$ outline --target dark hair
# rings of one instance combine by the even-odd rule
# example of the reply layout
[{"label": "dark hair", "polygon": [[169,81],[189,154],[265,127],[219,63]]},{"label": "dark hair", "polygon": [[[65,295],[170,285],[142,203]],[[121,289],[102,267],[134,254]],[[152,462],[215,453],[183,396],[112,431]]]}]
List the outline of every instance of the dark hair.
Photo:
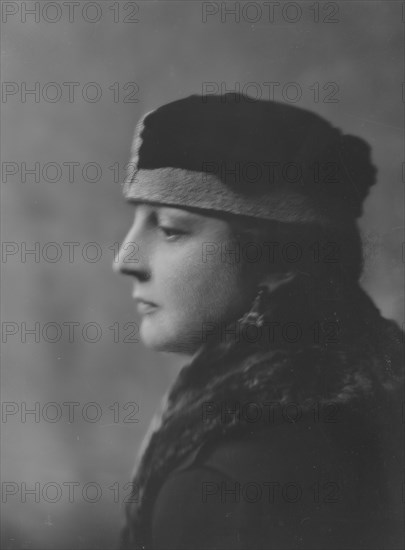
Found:
[{"label": "dark hair", "polygon": [[228,222],[235,237],[243,247],[253,243],[261,247],[261,251],[267,251],[267,257],[262,257],[261,268],[270,272],[293,272],[305,274],[315,278],[319,281],[325,278],[335,278],[355,283],[359,280],[363,267],[363,259],[361,237],[356,225],[342,229],[331,228],[318,224],[312,224],[286,223],[239,216],[228,217]]}]

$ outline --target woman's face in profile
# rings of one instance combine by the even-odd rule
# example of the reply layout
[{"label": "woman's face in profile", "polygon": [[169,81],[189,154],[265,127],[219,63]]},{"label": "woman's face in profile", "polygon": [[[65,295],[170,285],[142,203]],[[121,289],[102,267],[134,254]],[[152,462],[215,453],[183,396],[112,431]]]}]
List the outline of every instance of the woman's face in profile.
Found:
[{"label": "woman's face in profile", "polygon": [[[168,351],[191,354],[197,350],[200,344],[220,334],[226,323],[244,313],[249,307],[255,293],[247,288],[246,277],[242,263],[232,251],[237,250],[238,244],[232,234],[230,224],[225,220],[178,208],[139,203],[135,207],[134,221],[121,247],[115,262],[114,270],[133,277],[133,296],[141,318],[140,336],[145,346],[158,351]],[[141,300],[153,303],[150,306]]]}]

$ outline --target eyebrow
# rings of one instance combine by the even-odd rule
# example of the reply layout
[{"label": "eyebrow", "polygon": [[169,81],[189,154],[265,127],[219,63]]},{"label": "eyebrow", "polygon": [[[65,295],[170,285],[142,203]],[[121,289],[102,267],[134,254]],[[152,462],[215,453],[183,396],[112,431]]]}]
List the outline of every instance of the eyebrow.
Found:
[{"label": "eyebrow", "polygon": [[189,223],[197,223],[201,221],[201,216],[192,212],[178,208],[169,206],[150,203],[143,203],[133,202],[132,205],[134,208],[134,215],[136,215],[139,206],[147,206],[148,208],[147,216],[155,215],[156,216],[160,215],[169,217],[175,221]]},{"label": "eyebrow", "polygon": [[171,217],[180,221],[182,220],[187,221],[199,221],[199,216],[189,212],[185,211],[177,210],[179,211],[172,210],[168,208],[162,207],[159,212],[163,215],[167,215]]}]

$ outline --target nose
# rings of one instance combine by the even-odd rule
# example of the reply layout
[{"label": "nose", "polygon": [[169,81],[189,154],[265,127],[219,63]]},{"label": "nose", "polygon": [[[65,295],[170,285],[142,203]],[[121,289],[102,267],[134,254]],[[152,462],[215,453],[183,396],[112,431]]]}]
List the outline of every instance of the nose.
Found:
[{"label": "nose", "polygon": [[137,230],[134,226],[126,236],[120,248],[113,261],[112,270],[118,274],[129,275],[135,277],[141,281],[149,280],[151,273],[148,257],[146,253],[146,248],[145,244],[141,245],[141,240]]}]

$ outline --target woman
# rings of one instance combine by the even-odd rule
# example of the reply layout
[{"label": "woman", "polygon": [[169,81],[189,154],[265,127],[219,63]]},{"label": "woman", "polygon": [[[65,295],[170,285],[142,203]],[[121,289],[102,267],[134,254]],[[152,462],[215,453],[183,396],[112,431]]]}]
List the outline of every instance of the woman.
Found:
[{"label": "woman", "polygon": [[[402,333],[395,323],[384,319],[358,283],[362,267],[361,242],[356,222],[375,176],[368,145],[361,139],[345,135],[322,118],[306,110],[270,101],[256,101],[238,94],[203,97],[195,95],[167,104],[145,115],[137,127],[133,147],[132,172],[125,185],[125,197],[135,205],[135,220],[118,255],[118,271],[134,277],[134,294],[141,316],[140,338],[151,349],[184,353],[190,357],[168,394],[143,443],[121,541],[121,548],[154,549],[318,549],[403,548],[403,461],[401,404],[403,383]],[[128,252],[130,243],[138,252],[135,260]]]}]

